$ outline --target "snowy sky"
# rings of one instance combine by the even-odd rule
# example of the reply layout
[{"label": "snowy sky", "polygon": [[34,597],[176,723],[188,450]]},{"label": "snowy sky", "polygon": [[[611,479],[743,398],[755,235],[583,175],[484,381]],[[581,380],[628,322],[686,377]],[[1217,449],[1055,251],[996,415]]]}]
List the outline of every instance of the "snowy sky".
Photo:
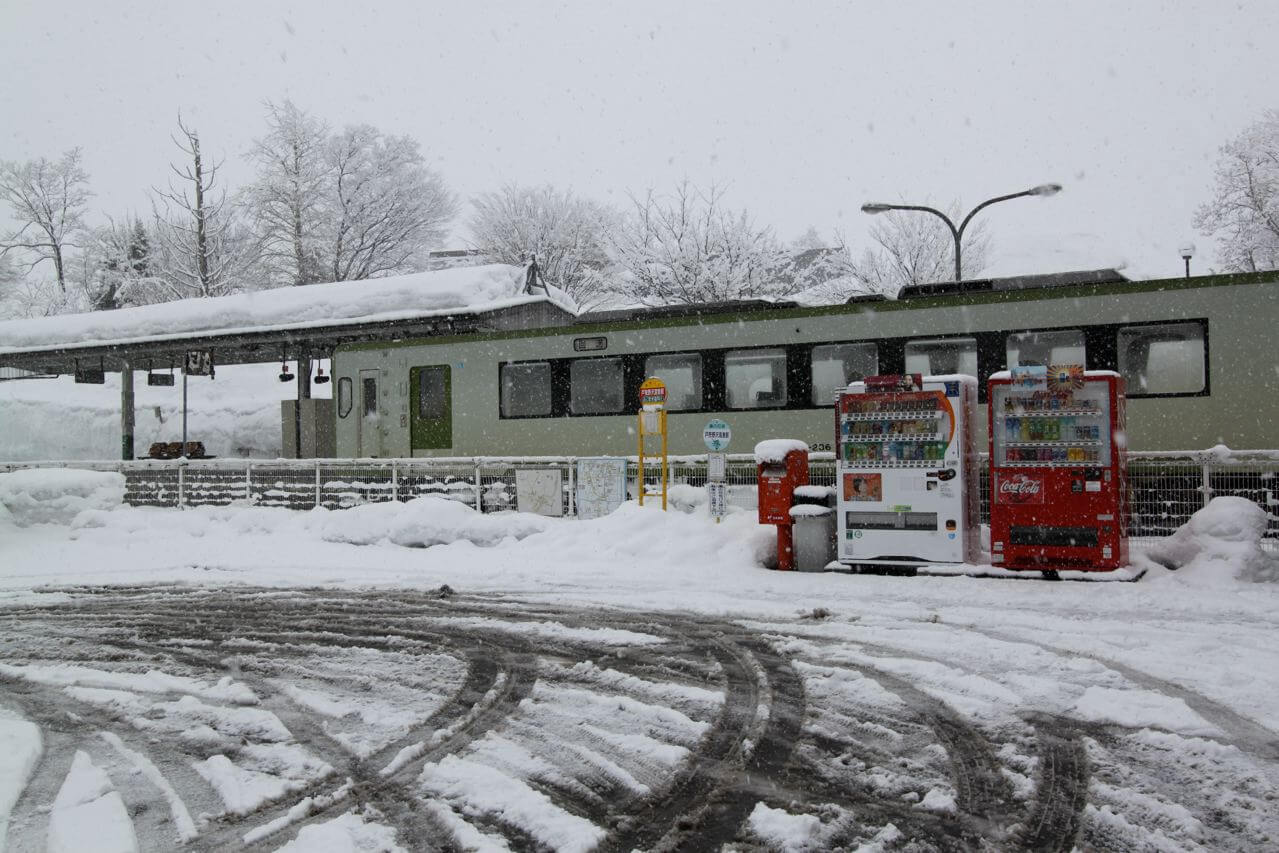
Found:
[{"label": "snowy sky", "polygon": [[464,197],[510,181],[557,184],[614,204],[647,187],[667,188],[682,177],[729,186],[729,199],[789,240],[814,224],[824,235],[840,229],[859,247],[872,220],[857,209],[867,200],[975,204],[986,198],[1057,180],[1067,189],[1055,198],[1015,200],[982,213],[994,240],[993,274],[1125,264],[1134,278],[1180,274],[1179,248],[1188,238],[1200,246],[1195,270],[1206,271],[1212,242],[1192,232],[1193,209],[1209,194],[1216,148],[1276,104],[1272,73],[1279,4],[1264,2],[986,2],[981,4],[733,3],[378,3],[376,12],[336,3],[221,2],[201,5],[64,0],[53,15],[44,0],[7,0],[0,19],[0,159],[25,159],[83,145],[99,212],[148,211],[147,190],[162,183],[175,150],[169,138],[178,110],[198,128],[206,147],[227,157],[226,177],[235,184],[248,177],[239,157],[263,128],[262,100],[288,97],[337,125],[359,121],[415,136],[454,190]]}]

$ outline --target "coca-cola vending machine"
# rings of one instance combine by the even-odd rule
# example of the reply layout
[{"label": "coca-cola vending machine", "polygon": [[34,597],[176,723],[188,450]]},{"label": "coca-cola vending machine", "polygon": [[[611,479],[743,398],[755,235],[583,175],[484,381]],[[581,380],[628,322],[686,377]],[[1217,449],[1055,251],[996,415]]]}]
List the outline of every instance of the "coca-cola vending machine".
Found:
[{"label": "coca-cola vending machine", "polygon": [[1050,572],[1061,570],[1106,571],[1122,567],[1128,563],[1124,379],[1111,371],[1086,371],[1080,365],[1025,366],[991,376],[989,390],[992,564],[1006,568]]},{"label": "coca-cola vending machine", "polygon": [[912,374],[904,376],[878,376],[850,384],[837,400],[836,413],[838,528],[838,561],[849,565],[912,566],[928,563],[958,563],[975,561],[980,549],[976,480],[977,462],[972,431],[977,395],[977,379],[965,375],[923,376]]}]

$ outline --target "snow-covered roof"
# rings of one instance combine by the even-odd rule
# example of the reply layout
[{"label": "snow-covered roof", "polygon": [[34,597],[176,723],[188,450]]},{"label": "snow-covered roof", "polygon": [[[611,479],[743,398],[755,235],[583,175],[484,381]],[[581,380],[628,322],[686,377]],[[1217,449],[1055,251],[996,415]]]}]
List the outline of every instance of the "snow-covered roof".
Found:
[{"label": "snow-covered roof", "polygon": [[579,310],[569,297],[552,287],[532,295],[525,292],[526,270],[522,267],[493,264],[358,281],[290,287],[201,299],[191,299],[117,310],[0,322],[0,355],[54,349],[80,349],[248,333],[299,331],[314,328],[436,317],[471,315],[546,301],[575,316]]},{"label": "snow-covered roof", "polygon": [[787,454],[793,451],[801,451],[807,454],[809,447],[806,442],[795,439],[768,439],[757,443],[753,452],[757,464],[779,463],[784,462]]}]

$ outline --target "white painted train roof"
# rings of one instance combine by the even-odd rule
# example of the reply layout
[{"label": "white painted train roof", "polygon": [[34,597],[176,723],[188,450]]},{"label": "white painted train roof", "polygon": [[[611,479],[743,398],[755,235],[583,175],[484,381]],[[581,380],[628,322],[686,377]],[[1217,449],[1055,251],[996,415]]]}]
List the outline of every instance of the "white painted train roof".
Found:
[{"label": "white painted train roof", "polygon": [[578,307],[563,293],[552,287],[546,295],[525,293],[526,270],[522,267],[496,264],[357,281],[290,287],[201,299],[190,299],[132,308],[0,322],[0,354],[57,348],[77,348],[250,332],[301,330],[315,327],[483,313],[524,304],[549,301],[576,316]]}]

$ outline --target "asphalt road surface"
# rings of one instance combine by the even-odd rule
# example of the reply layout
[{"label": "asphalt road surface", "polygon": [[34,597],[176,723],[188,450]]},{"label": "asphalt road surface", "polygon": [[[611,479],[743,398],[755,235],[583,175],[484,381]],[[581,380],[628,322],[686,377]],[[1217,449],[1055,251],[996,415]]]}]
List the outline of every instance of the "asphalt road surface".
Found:
[{"label": "asphalt road surface", "polygon": [[[888,850],[1277,849],[1279,747],[1269,731],[1197,694],[1107,661],[1076,668],[1187,703],[1217,733],[1201,736],[1079,720],[1051,710],[990,715],[953,701],[910,672],[947,666],[957,677],[1000,678],[999,663],[975,673],[939,655],[856,642],[821,611],[786,623],[758,623],[681,614],[574,608],[452,592],[295,590],[161,586],[71,589],[56,605],[0,610],[0,702],[41,727],[45,752],[12,816],[10,850],[43,850],[53,800],[81,749],[112,776],[143,849],[243,850],[275,850],[303,829],[353,810],[393,830],[407,850],[513,849],[685,850],[868,849]],[[239,789],[212,772],[214,755],[238,771]],[[970,633],[971,643],[1002,644],[998,632]],[[102,674],[167,675],[133,683]],[[1044,646],[1035,653],[1060,662],[1071,656]]]}]

